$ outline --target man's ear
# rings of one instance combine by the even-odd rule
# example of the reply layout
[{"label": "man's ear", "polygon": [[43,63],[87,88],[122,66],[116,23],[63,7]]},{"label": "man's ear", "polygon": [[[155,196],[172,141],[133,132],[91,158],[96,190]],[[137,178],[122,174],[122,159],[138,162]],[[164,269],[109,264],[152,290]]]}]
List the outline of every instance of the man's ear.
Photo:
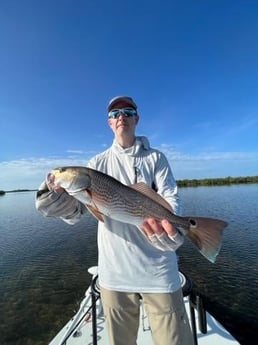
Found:
[{"label": "man's ear", "polygon": [[139,116],[138,113],[135,117],[135,124],[138,124],[139,120]]}]

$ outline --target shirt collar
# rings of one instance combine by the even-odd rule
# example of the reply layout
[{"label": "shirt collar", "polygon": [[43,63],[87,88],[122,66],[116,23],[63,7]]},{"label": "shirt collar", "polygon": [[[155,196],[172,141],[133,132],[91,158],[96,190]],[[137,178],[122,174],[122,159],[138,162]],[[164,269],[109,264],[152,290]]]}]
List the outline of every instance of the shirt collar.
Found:
[{"label": "shirt collar", "polygon": [[132,156],[134,156],[138,154],[141,149],[148,150],[150,147],[149,141],[148,141],[147,137],[143,136],[136,136],[135,142],[134,143],[131,147],[127,148],[124,148],[115,141],[117,140],[114,139],[112,147],[114,151],[120,154],[126,154]]}]

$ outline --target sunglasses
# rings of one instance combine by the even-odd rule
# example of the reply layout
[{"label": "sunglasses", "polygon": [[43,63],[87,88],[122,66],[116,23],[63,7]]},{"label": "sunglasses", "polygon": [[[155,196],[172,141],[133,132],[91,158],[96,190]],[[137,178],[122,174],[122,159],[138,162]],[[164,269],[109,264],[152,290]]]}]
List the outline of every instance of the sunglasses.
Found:
[{"label": "sunglasses", "polygon": [[137,115],[137,111],[135,109],[131,108],[122,108],[120,109],[115,109],[111,110],[108,114],[108,118],[116,119],[117,118],[121,115],[119,114],[123,114],[127,117],[131,117],[135,115]]}]

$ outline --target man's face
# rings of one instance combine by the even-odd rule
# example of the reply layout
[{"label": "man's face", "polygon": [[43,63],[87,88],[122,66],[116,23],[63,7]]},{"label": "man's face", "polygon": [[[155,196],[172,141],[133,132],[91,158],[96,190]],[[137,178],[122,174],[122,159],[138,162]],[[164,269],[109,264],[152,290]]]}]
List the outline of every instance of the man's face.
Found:
[{"label": "man's face", "polygon": [[[124,116],[126,115],[122,113],[121,112],[117,118],[110,118],[109,117],[108,122],[115,135],[121,135],[125,134],[134,136],[136,124],[138,123],[139,117],[138,115],[130,116],[131,117]],[[115,104],[111,110],[118,109],[128,108],[132,108],[132,106],[125,101],[120,101],[116,103]]]}]

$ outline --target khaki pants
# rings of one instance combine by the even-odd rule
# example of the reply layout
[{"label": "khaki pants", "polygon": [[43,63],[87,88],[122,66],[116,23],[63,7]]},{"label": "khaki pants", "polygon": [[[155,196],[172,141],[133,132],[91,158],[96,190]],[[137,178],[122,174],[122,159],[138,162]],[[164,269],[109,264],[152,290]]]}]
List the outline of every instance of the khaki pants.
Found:
[{"label": "khaki pants", "polygon": [[139,324],[139,299],[142,298],[146,312],[147,313],[152,334],[153,343],[156,345],[193,345],[193,337],[184,305],[181,289],[173,293],[145,293],[141,294],[135,293],[116,292],[101,288],[101,295],[106,321],[109,337],[110,345],[136,345],[137,336]]}]

